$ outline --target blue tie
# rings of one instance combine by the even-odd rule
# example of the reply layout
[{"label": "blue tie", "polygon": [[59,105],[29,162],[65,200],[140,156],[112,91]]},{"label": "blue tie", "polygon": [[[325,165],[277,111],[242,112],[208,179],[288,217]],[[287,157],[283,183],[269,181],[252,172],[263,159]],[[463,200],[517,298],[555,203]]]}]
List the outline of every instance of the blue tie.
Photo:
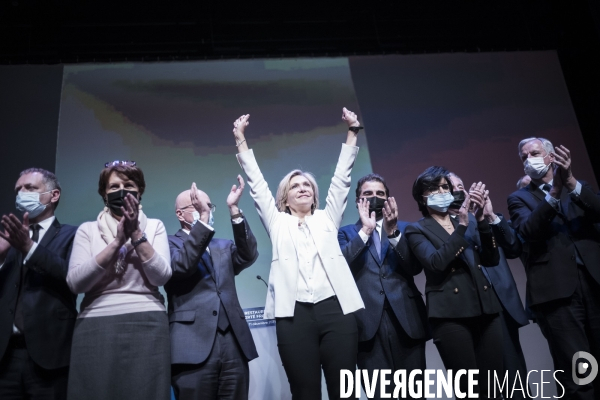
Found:
[{"label": "blue tie", "polygon": [[374,229],[371,236],[372,236],[373,243],[376,249],[379,260],[381,260],[381,243],[379,234],[377,230],[378,229]]}]

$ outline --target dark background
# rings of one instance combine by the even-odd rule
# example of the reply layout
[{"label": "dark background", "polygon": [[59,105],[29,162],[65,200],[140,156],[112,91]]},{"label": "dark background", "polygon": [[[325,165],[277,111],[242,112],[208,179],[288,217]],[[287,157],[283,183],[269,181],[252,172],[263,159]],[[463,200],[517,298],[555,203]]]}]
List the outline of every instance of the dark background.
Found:
[{"label": "dark background", "polygon": [[[90,62],[194,60],[211,59],[303,57],[468,52],[557,50],[563,74],[596,176],[600,176],[600,159],[593,156],[600,141],[600,5],[596,0],[475,2],[471,1],[429,1],[425,2],[373,1],[359,3],[321,2],[315,5],[309,3],[267,2],[184,1],[152,3],[113,1],[94,2],[67,0],[0,0],[0,110],[0,188],[12,187],[19,171],[32,165],[54,169],[62,69],[60,64]],[[0,213],[13,210],[13,195],[0,198]]]}]

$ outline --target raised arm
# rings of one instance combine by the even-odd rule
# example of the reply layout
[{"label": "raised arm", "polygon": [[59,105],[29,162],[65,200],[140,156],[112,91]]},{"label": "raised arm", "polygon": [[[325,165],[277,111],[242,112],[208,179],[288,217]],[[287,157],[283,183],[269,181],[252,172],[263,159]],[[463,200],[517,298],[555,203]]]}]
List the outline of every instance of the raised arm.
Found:
[{"label": "raised arm", "polygon": [[329,219],[334,222],[337,229],[339,229],[343,215],[347,202],[347,198],[351,183],[351,179],[350,175],[358,152],[358,147],[356,147],[357,140],[357,136],[360,126],[356,114],[343,107],[342,119],[346,121],[348,128],[346,141],[343,145],[329,189],[326,201],[325,212]]},{"label": "raised arm", "polygon": [[238,149],[237,159],[240,165],[246,174],[248,184],[250,187],[250,193],[255,202],[255,207],[268,234],[270,235],[271,227],[279,214],[272,194],[262,174],[254,156],[253,151],[248,149],[248,144],[245,137],[245,129],[249,124],[249,114],[243,115],[234,122],[234,127],[233,131]]}]

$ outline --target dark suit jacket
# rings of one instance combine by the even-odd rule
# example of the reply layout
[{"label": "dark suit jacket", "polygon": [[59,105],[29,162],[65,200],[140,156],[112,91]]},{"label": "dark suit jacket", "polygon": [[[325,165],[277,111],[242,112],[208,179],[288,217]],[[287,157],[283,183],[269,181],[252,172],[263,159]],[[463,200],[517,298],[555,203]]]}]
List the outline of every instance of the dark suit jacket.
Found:
[{"label": "dark suit jacket", "polygon": [[500,260],[498,265],[494,267],[483,267],[505,311],[516,321],[519,326],[524,326],[529,323],[529,319],[521,301],[515,281],[506,258],[513,259],[519,257],[522,253],[522,244],[509,224],[499,213],[500,219],[500,223],[495,225],[491,224],[491,228],[499,248]]},{"label": "dark suit jacket", "polygon": [[[232,224],[235,243],[230,240],[213,239],[214,232],[207,228],[201,223],[195,224],[189,235],[180,229],[174,236],[169,236],[173,274],[165,287],[168,297],[172,363],[199,364],[206,360],[211,351],[217,330],[218,314],[222,302],[230,322],[231,328],[242,350],[248,361],[258,357],[254,342],[238,299],[235,284],[235,276],[254,263],[258,256],[256,240],[244,218],[244,223]],[[208,246],[212,263],[205,263],[202,256]]]},{"label": "dark suit jacket", "polygon": [[427,280],[426,287],[428,317],[433,318],[462,318],[497,313],[502,309],[481,268],[481,264],[495,267],[499,262],[499,253],[491,230],[486,220],[476,225],[473,221],[466,227],[458,224],[456,220],[452,219],[455,229],[451,235],[437,222],[430,215],[410,225],[406,228],[406,236],[414,254],[423,266]]},{"label": "dark suit jacket", "polygon": [[381,248],[382,260],[377,256],[377,252],[370,238],[365,245],[358,233],[362,226],[360,220],[354,225],[348,225],[341,228],[338,233],[338,239],[342,251],[349,265],[366,308],[355,312],[359,331],[359,341],[366,341],[371,339],[375,334],[379,326],[386,296],[393,311],[406,333],[413,339],[430,339],[425,307],[421,294],[415,285],[413,277],[422,271],[422,267],[413,256],[409,248],[404,232],[408,222],[398,222],[398,229],[403,233],[396,248],[391,245],[384,231],[381,240]]},{"label": "dark suit jacket", "polygon": [[525,266],[527,277],[527,293],[529,304],[533,306],[554,300],[569,297],[574,293],[578,279],[576,255],[578,251],[587,271],[600,284],[600,234],[595,228],[594,224],[600,222],[600,197],[596,195],[588,184],[583,183],[580,195],[570,195],[564,187],[560,199],[560,212],[553,208],[545,199],[546,194],[533,183],[511,194],[508,198],[508,206],[513,227],[525,240],[528,250]]},{"label": "dark suit jacket", "polygon": [[[22,298],[22,307],[25,339],[30,356],[37,364],[46,369],[54,369],[69,365],[72,338],[76,315],[76,295],[71,292],[66,283],[70,253],[77,226],[61,225],[56,218],[45,234],[27,263]],[[14,316],[20,284],[21,266],[25,256],[12,247],[0,271],[0,355],[4,355],[13,330]]]}]

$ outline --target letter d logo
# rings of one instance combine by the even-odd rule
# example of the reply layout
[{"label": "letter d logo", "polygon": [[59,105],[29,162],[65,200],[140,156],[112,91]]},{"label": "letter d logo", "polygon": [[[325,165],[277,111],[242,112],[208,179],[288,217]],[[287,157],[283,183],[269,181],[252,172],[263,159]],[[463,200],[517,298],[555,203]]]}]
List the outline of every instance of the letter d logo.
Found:
[{"label": "letter d logo", "polygon": [[[572,377],[574,382],[578,385],[586,385],[592,382],[596,377],[598,373],[598,365],[597,361],[594,356],[584,351],[580,351],[575,353],[572,359]],[[586,373],[591,366],[590,374],[585,378],[578,378],[577,374],[582,375]],[[577,361],[581,358],[585,359],[588,362],[582,362],[578,364]]]}]

